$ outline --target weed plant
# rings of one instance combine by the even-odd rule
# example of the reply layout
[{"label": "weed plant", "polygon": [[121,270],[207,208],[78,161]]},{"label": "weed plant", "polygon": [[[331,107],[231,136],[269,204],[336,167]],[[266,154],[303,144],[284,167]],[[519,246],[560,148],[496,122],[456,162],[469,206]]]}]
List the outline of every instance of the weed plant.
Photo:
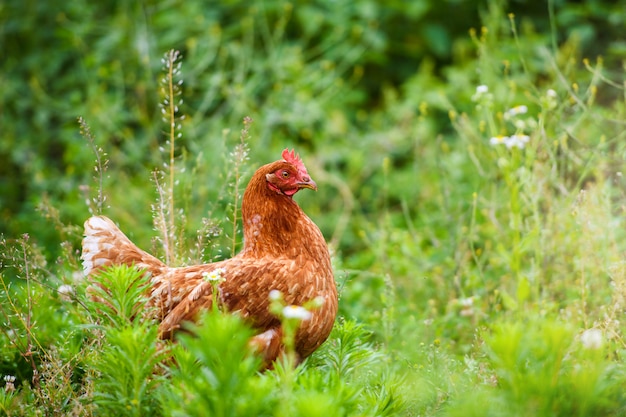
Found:
[{"label": "weed plant", "polygon": [[[290,22],[302,12],[285,3],[283,8],[253,9],[238,27],[240,38],[218,25],[209,26],[209,41],[197,34],[189,39],[185,56],[173,50],[164,55],[157,88],[138,94],[141,108],[158,97],[159,139],[123,143],[126,154],[115,147],[100,117],[80,119],[80,131],[96,163],[92,185],[79,188],[75,198],[87,201],[80,210],[68,202],[74,212],[111,215],[140,244],[174,266],[229,258],[241,246],[240,198],[246,180],[259,161],[267,161],[295,137],[321,191],[297,198],[329,239],[340,295],[340,314],[329,340],[299,367],[291,367],[289,354],[271,370],[258,373],[259,360],[246,350],[251,330],[238,317],[209,310],[173,344],[157,340],[157,328],[145,306],[145,289],[150,279],[131,267],[106,269],[94,282],[84,282],[78,258],[79,226],[63,222],[65,208],[54,201],[39,206],[47,225],[65,241],[60,250],[43,248],[27,235],[16,239],[2,238],[0,253],[0,412],[7,415],[416,416],[618,416],[626,413],[623,319],[626,297],[626,230],[624,226],[624,77],[601,58],[587,60],[575,35],[557,43],[555,6],[549,1],[552,32],[543,34],[493,0],[482,13],[482,24],[454,49],[453,64],[436,73],[428,60],[399,88],[383,86],[379,105],[368,114],[346,111],[358,101],[355,87],[364,71],[359,57],[378,42],[375,31],[357,39],[360,15],[332,15],[353,22],[349,38],[317,33],[313,18],[302,35],[309,48],[287,42]],[[117,125],[123,137],[129,136],[119,104],[108,124]],[[211,88],[198,96],[199,78],[211,77]],[[276,16],[273,26],[255,18]],[[152,216],[138,214],[151,206]],[[130,161],[142,161],[129,172]]]}]

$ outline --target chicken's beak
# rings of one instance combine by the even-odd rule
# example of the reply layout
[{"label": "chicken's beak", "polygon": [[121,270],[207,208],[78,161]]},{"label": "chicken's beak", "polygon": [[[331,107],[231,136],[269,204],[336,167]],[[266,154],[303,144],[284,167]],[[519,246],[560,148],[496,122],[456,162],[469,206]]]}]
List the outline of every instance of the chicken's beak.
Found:
[{"label": "chicken's beak", "polygon": [[298,182],[297,184],[300,189],[304,188],[308,188],[317,191],[317,186],[315,182],[309,177],[305,177],[304,176],[303,181]]}]

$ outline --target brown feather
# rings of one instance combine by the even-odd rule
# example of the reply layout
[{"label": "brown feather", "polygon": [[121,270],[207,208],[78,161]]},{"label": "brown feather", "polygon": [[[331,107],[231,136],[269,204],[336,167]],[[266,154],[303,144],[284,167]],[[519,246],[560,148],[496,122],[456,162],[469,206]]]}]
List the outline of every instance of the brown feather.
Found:
[{"label": "brown feather", "polygon": [[[332,328],[337,311],[337,293],[327,245],[319,229],[306,215],[291,197],[299,188],[317,188],[301,162],[297,166],[284,160],[268,164],[258,169],[247,186],[241,207],[244,231],[244,247],[240,253],[231,259],[209,264],[172,268],[137,247],[108,219],[102,216],[92,217],[86,221],[82,255],[86,276],[95,273],[104,266],[121,264],[134,265],[151,273],[150,303],[159,313],[161,338],[170,338],[187,321],[195,321],[199,312],[211,308],[215,298],[222,309],[239,314],[259,331],[250,344],[263,355],[267,367],[283,352],[281,322],[269,310],[269,293],[273,290],[280,290],[287,305],[301,305],[319,296],[324,301],[321,307],[312,311],[311,319],[303,322],[296,336],[295,349],[300,359],[306,358],[326,340]],[[207,275],[218,270],[223,280],[217,287],[219,294],[213,295],[213,284],[207,280]],[[280,182],[282,170],[287,170],[297,178],[296,182]]]}]

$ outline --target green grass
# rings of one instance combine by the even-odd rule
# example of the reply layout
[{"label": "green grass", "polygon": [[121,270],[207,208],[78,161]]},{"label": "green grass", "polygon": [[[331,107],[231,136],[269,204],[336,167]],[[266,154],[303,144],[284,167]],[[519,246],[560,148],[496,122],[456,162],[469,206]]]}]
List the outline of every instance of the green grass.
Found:
[{"label": "green grass", "polygon": [[[301,5],[282,2],[243,11],[232,5],[215,10],[234,13],[240,20],[224,23],[190,1],[171,16],[160,10],[125,9],[108,17],[137,36],[135,45],[124,44],[124,36],[103,37],[89,49],[80,40],[81,31],[97,38],[87,22],[75,20],[66,35],[86,57],[84,74],[97,67],[101,78],[88,76],[82,118],[57,131],[65,146],[63,173],[29,162],[30,193],[42,190],[36,213],[18,215],[24,236],[2,238],[0,252],[0,414],[13,415],[508,416],[620,416],[626,412],[625,332],[626,274],[624,91],[619,42],[611,42],[605,57],[585,58],[585,30],[565,35],[557,29],[580,11],[576,5],[550,12],[547,28],[537,28],[495,0],[480,12],[482,25],[452,42],[449,66],[424,58],[401,84],[380,82],[375,90],[367,79],[380,62],[386,33],[377,27],[377,2],[360,1],[354,10],[338,3]],[[136,243],[174,265],[207,262],[231,256],[242,245],[238,206],[246,180],[257,166],[276,159],[284,147],[296,147],[319,186],[318,193],[299,193],[297,200],[329,240],[340,297],[340,316],[328,341],[298,369],[285,364],[258,374],[258,360],[245,349],[251,330],[236,317],[210,312],[174,345],[156,340],[157,327],[144,312],[143,290],[148,283],[132,268],[114,268],[101,276],[110,292],[91,287],[105,303],[90,302],[78,258],[82,219],[95,212],[113,217]],[[127,58],[152,26],[169,28],[148,53]],[[199,19],[207,32],[181,27],[174,18]],[[328,15],[342,24],[333,32],[318,18]],[[167,52],[182,37],[183,55]],[[29,161],[27,151],[16,145],[11,151]],[[71,109],[50,105],[48,109],[74,115]],[[123,51],[114,60],[107,54],[113,50]],[[56,19],[74,19],[70,12]]]}]

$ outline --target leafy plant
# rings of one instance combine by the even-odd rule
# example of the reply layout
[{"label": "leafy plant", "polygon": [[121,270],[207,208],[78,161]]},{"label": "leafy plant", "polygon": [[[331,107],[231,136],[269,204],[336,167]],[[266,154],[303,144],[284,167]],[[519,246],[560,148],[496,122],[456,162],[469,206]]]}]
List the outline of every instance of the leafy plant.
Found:
[{"label": "leafy plant", "polygon": [[161,390],[161,402],[168,415],[178,416],[191,415],[238,416],[268,414],[275,404],[267,381],[256,375],[260,365],[260,360],[252,354],[248,346],[248,341],[253,332],[235,315],[222,314],[216,311],[204,313],[198,325],[189,326],[189,330],[193,334],[183,334],[178,338],[179,344],[172,350],[175,366],[171,369],[172,374],[169,388]]}]

